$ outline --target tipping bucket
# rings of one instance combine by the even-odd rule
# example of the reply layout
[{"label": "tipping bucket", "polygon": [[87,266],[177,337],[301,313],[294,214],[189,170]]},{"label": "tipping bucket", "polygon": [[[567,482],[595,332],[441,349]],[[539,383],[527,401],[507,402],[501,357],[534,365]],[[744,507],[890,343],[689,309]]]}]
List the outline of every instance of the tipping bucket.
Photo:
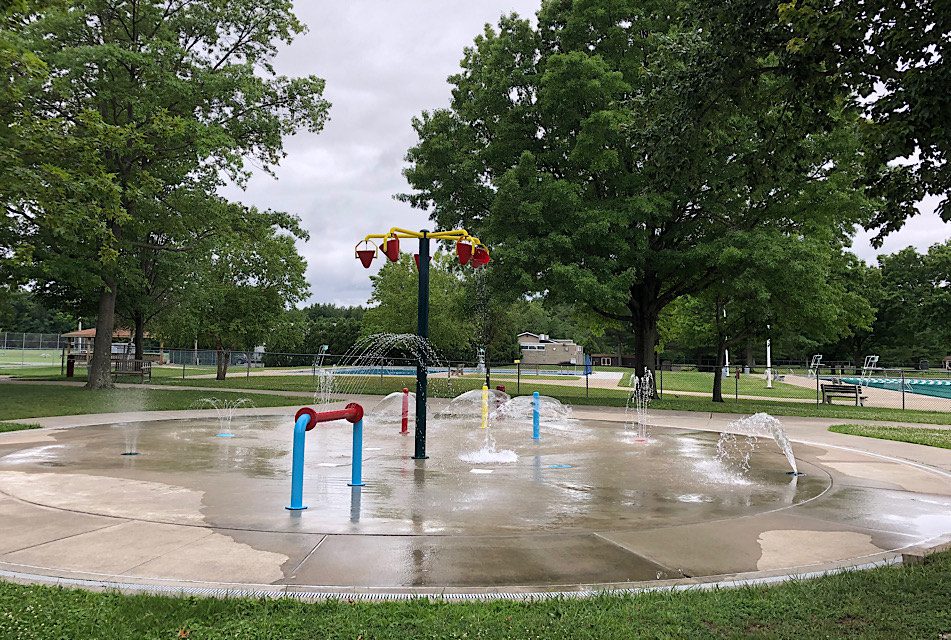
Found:
[{"label": "tipping bucket", "polygon": [[456,250],[459,263],[462,265],[468,264],[472,257],[473,253],[473,247],[471,243],[459,241],[456,244]]},{"label": "tipping bucket", "polygon": [[364,249],[366,250],[357,250],[356,255],[359,259],[362,264],[365,268],[369,268],[372,262],[376,256],[376,250]]},{"label": "tipping bucket", "polygon": [[395,235],[384,240],[384,248],[383,250],[388,259],[392,262],[396,262],[399,258],[400,249],[399,246],[399,240]]}]

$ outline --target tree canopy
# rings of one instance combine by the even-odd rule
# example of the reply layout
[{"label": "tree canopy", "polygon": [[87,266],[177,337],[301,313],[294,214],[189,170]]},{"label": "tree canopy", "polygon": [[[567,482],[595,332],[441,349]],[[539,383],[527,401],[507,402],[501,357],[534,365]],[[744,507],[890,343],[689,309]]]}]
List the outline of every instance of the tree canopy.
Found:
[{"label": "tree canopy", "polygon": [[[283,137],[300,129],[321,130],[330,105],[322,98],[324,81],[314,76],[291,78],[278,75],[271,64],[278,47],[304,30],[287,0],[192,0],[82,0],[42,6],[17,28],[17,38],[42,61],[47,75],[16,95],[16,114],[9,128],[16,139],[17,166],[3,196],[19,242],[9,249],[27,277],[43,286],[69,290],[74,298],[97,301],[97,335],[112,335],[118,293],[126,296],[125,307],[133,316],[151,313],[171,281],[194,268],[194,254],[209,251],[209,241],[236,233],[256,211],[224,200],[216,191],[228,181],[242,185],[250,175],[248,160],[267,171],[283,157]],[[109,386],[109,340],[97,341],[89,376],[89,387]]]},{"label": "tree canopy", "polygon": [[587,306],[604,317],[628,323],[634,331],[637,370],[653,366],[659,314],[670,303],[730,277],[720,256],[742,244],[747,234],[762,230],[790,240],[815,232],[837,245],[876,212],[877,202],[866,198],[857,183],[864,167],[859,146],[859,121],[842,96],[842,82],[825,68],[820,55],[786,47],[793,34],[767,2],[697,3],[591,0],[586,2],[544,1],[536,25],[515,15],[505,16],[464,51],[461,71],[451,77],[451,107],[424,113],[413,122],[420,141],[408,151],[406,176],[413,190],[402,199],[429,212],[440,227],[467,226],[488,242],[512,289]]}]

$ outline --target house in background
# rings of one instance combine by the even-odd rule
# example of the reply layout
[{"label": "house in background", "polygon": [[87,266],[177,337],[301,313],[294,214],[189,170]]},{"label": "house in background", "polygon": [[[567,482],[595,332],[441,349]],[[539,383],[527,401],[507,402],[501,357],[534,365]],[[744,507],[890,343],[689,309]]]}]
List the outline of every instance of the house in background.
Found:
[{"label": "house in background", "polygon": [[565,364],[578,365],[584,364],[583,347],[568,339],[552,339],[546,334],[538,334],[523,332],[517,336],[523,364],[546,365],[561,365]]},{"label": "house in background", "polygon": [[597,353],[591,355],[593,366],[626,367],[634,368],[635,359],[634,355],[605,353]]},{"label": "house in background", "polygon": [[[96,328],[89,328],[63,333],[60,337],[68,339],[64,351],[67,356],[72,355],[82,362],[87,362],[92,356],[96,338]],[[111,350],[114,358],[123,356],[131,359],[134,352],[131,331],[117,327],[114,329]],[[164,364],[164,349],[160,343],[157,353],[153,348],[145,355],[145,359]],[[151,339],[150,334],[146,333],[144,338]]]}]

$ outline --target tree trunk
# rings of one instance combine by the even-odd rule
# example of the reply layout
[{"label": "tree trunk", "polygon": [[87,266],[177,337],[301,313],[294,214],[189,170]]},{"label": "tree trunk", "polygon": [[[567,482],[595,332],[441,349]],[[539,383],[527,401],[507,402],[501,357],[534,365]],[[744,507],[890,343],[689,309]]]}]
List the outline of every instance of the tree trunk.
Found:
[{"label": "tree trunk", "polygon": [[226,378],[230,357],[230,350],[226,350],[223,346],[219,340],[216,345],[216,361],[217,367],[216,380],[225,380]]},{"label": "tree trunk", "polygon": [[725,356],[726,342],[721,336],[717,336],[717,347],[716,368],[714,372],[714,377],[712,395],[712,401],[721,403],[724,402],[722,394],[722,385],[723,379],[722,372],[725,365]]},{"label": "tree trunk", "polygon": [[655,348],[657,343],[659,314],[658,293],[659,288],[652,279],[647,279],[645,283],[632,286],[629,307],[632,327],[635,335],[635,372],[638,377],[642,377],[648,369],[652,371],[656,368]]},{"label": "tree trunk", "polygon": [[140,313],[135,313],[133,318],[134,326],[134,359],[140,361],[144,360],[144,316]]},{"label": "tree trunk", "polygon": [[96,335],[93,354],[88,369],[87,389],[108,389],[113,387],[111,368],[112,341],[115,325],[115,310],[117,294],[116,282],[108,278],[100,292],[96,325]]},{"label": "tree trunk", "polygon": [[745,347],[745,366],[749,367],[750,373],[754,373],[753,372],[755,361],[753,342],[752,340],[747,340]]}]

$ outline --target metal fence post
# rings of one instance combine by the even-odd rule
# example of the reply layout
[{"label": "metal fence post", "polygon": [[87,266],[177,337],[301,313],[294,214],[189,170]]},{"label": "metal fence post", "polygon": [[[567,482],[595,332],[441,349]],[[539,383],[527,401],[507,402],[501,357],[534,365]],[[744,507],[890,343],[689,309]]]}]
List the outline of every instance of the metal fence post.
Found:
[{"label": "metal fence post", "polygon": [[902,410],[905,410],[906,407],[905,402],[905,377],[904,370],[901,370],[901,383],[902,405]]},{"label": "metal fence post", "polygon": [[821,403],[820,402],[820,380],[819,375],[817,370],[816,377],[816,403],[818,407]]}]

